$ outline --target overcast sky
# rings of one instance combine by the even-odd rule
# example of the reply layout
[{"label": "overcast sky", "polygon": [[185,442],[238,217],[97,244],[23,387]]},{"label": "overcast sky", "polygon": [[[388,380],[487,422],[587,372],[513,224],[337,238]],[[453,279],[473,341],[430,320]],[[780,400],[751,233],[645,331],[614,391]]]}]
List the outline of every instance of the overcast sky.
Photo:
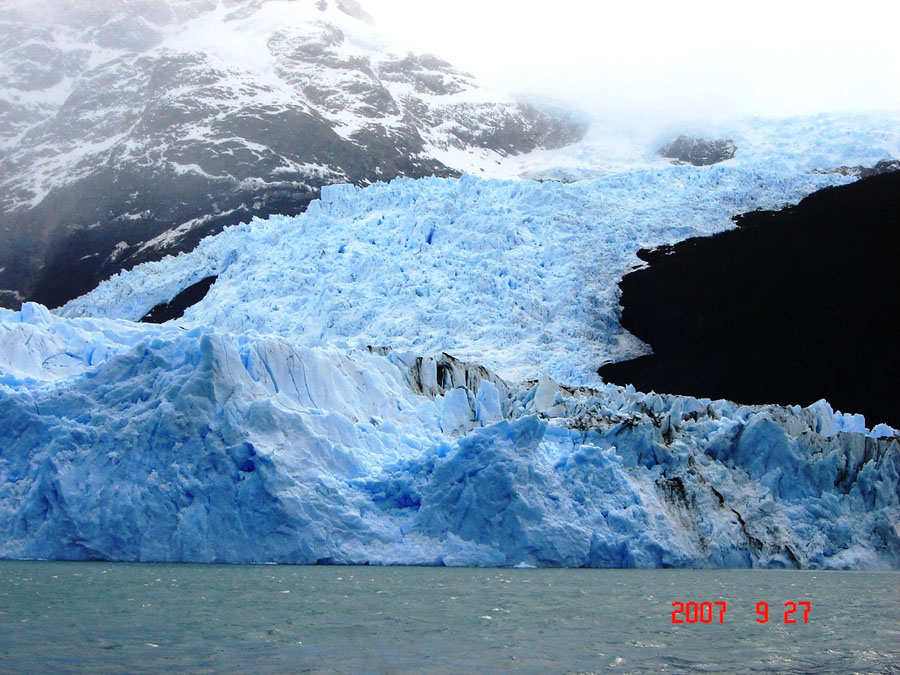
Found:
[{"label": "overcast sky", "polygon": [[362,0],[382,31],[403,37],[413,50],[434,53],[490,82],[517,93],[538,93],[579,105],[587,112],[659,118],[720,119],[746,115],[776,116],[849,110],[900,110],[899,3],[856,0],[808,2],[760,0],[751,2],[680,0],[665,3],[621,0],[614,3],[584,0]]}]

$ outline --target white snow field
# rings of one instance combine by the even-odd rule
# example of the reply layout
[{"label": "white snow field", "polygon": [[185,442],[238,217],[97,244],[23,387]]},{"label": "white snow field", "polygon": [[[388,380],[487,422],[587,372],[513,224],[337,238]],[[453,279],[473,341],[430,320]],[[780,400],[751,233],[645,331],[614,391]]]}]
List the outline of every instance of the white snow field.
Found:
[{"label": "white snow field", "polygon": [[719,166],[733,168],[747,168],[782,173],[795,173],[831,170],[840,166],[871,166],[882,160],[900,157],[900,113],[894,111],[885,113],[825,114],[778,119],[752,118],[724,121],[716,125],[706,122],[701,125],[676,121],[664,125],[600,118],[594,120],[585,139],[579,143],[552,150],[540,150],[470,166],[459,165],[483,177],[507,178],[516,177],[576,180],[641,168],[670,166],[671,162],[657,154],[658,149],[682,134],[708,139],[719,138],[733,140],[737,148],[734,158]]},{"label": "white snow field", "polygon": [[[762,406],[645,393],[602,383],[594,372],[603,362],[639,354],[647,348],[619,327],[616,282],[637,263],[637,249],[731,228],[734,213],[789,204],[820,188],[853,180],[845,175],[810,173],[771,140],[759,159],[698,168],[657,162],[627,168],[581,167],[591,179],[568,184],[522,180],[436,179],[326,188],[306,214],[239,225],[204,241],[195,251],[123,272],[54,314],[33,303],[0,316],[0,557],[178,561],[562,566],[900,568],[900,438],[894,430],[818,402],[810,408]],[[218,277],[206,297],[179,319],[160,326],[134,323],[155,305],[211,274]],[[821,150],[849,165],[885,158],[857,137],[828,133]],[[783,147],[815,147],[807,136]]]}]

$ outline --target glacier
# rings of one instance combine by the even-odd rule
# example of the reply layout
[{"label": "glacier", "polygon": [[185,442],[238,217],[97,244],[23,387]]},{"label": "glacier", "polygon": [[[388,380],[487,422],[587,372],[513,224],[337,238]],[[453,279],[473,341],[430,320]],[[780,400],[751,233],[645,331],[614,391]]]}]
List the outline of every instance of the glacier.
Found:
[{"label": "glacier", "polygon": [[[729,229],[735,213],[790,205],[815,190],[852,181],[852,176],[811,170],[792,149],[814,147],[814,139],[772,141],[756,152],[745,136],[734,160],[710,167],[674,166],[657,159],[629,167],[594,166],[575,182],[463,178],[399,179],[362,188],[332,185],[298,218],[275,217],[229,228],[186,253],[124,271],[56,311],[28,302],[18,311],[0,310],[0,557],[190,562],[635,567],[788,567],[841,569],[900,568],[900,436],[895,429],[820,401],[808,407],[757,405],[644,392],[603,382],[595,373],[600,364],[645,353],[648,348],[620,327],[617,281],[640,263],[637,250]],[[158,325],[137,322],[149,310],[208,276],[216,278],[207,295],[180,318]],[[869,161],[872,144],[829,127],[820,152],[850,165]],[[889,124],[883,137],[888,145],[898,138]]]},{"label": "glacier", "polygon": [[646,353],[647,348],[619,326],[618,279],[640,262],[638,250],[734,227],[730,217],[740,212],[789,204],[822,187],[849,182],[846,176],[713,167],[674,166],[629,171],[571,184],[497,179],[399,179],[361,189],[350,185],[326,186],[305,213],[295,218],[274,217],[227,229],[219,236],[207,238],[193,252],[123,272],[61,308],[62,315],[138,319],[191,284],[211,275],[218,277],[205,299],[187,310],[179,325],[213,325],[232,332],[254,330],[281,335],[306,346],[337,344],[358,348],[381,345],[428,354],[448,353],[484,365],[506,379],[519,380],[544,374],[569,385],[598,384],[597,366]]},{"label": "glacier", "polygon": [[835,413],[823,400],[811,407],[741,406],[728,402],[641,393],[609,384],[593,388],[561,386],[545,376],[534,382],[511,384],[482,367],[446,356],[426,357],[385,348],[360,350],[299,346],[282,337],[249,331],[237,335],[209,327],[139,326],[125,320],[64,318],[29,303],[20,312],[0,311],[3,344],[26,337],[19,362],[31,364],[0,382],[0,557],[155,561],[639,567],[746,567],[885,568],[900,564],[900,438],[869,433],[858,418]]}]

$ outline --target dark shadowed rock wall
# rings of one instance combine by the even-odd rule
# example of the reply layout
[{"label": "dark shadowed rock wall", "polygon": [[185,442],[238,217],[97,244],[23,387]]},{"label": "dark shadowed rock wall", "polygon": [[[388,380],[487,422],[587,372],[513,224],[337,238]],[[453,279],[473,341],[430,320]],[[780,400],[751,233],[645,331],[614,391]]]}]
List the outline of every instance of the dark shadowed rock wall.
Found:
[{"label": "dark shadowed rock wall", "polygon": [[795,206],[779,212],[753,212],[736,218],[740,228],[711,237],[694,239],[640,255],[651,265],[625,277],[622,283],[622,325],[653,347],[653,355],[600,368],[599,373],[608,381],[634,384],[638,389],[734,400],[743,403],[809,404],[824,397],[838,410],[865,414],[869,424],[880,422],[900,426],[900,171],[817,192]]}]

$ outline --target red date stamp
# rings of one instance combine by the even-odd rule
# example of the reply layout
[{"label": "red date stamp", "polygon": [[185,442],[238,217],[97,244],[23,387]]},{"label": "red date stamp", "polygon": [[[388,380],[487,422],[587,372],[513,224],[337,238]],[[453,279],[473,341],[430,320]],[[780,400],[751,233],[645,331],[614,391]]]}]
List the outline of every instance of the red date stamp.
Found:
[{"label": "red date stamp", "polygon": [[[727,604],[724,600],[715,602],[672,602],[671,622],[675,624],[684,623],[692,624],[697,623],[715,623],[724,624]],[[811,609],[811,602],[799,602],[789,601],[784,603],[783,623],[792,624],[801,622],[798,614],[802,609],[802,623],[808,623]],[[768,602],[757,602],[755,622],[762,624],[767,623],[770,617],[770,610]]]},{"label": "red date stamp", "polygon": [[672,623],[712,623],[714,614],[718,614],[718,623],[724,623],[724,616],[727,609],[727,603],[723,601],[713,603],[709,602],[703,602],[699,603],[693,602],[684,603],[680,602],[672,602]]}]

